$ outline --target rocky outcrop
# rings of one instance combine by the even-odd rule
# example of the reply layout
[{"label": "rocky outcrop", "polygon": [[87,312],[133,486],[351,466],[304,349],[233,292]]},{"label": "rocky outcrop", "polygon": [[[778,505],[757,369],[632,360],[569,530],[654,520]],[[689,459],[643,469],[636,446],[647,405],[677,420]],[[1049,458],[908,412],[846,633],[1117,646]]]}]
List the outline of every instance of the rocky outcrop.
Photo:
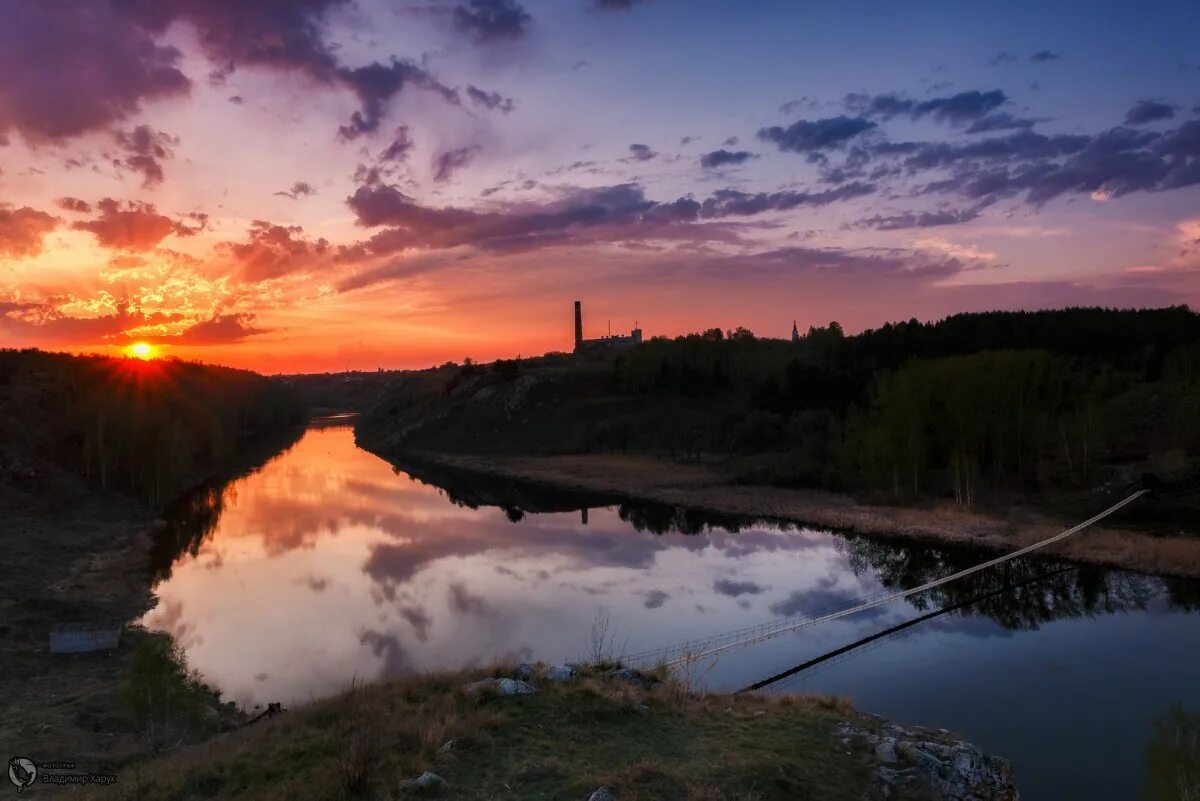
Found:
[{"label": "rocky outcrop", "polygon": [[946,730],[933,730],[917,727],[903,727],[873,716],[875,727],[859,726],[846,721],[839,725],[838,732],[844,743],[862,742],[873,751],[875,760],[874,777],[880,796],[885,799],[924,793],[942,801],[1017,801],[1018,794],[1010,767],[1006,760],[986,754],[977,747],[956,737]]}]

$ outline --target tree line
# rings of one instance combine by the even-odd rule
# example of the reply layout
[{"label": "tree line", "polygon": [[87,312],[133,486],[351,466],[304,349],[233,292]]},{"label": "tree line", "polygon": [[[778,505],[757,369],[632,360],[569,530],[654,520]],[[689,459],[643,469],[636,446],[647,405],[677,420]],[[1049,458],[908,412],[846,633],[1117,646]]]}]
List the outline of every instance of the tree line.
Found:
[{"label": "tree line", "polygon": [[287,385],[249,371],[168,359],[149,361],[94,356],[78,356],[29,350],[0,350],[0,386],[25,384],[33,394],[20,396],[21,404],[36,404],[48,419],[47,444],[53,454],[101,486],[127,490],[152,505],[161,505],[229,460],[241,441],[252,435],[303,421],[305,411]]},{"label": "tree line", "polygon": [[1087,486],[1099,481],[1098,464],[1158,458],[1184,462],[1200,455],[1200,316],[1183,306],[1148,310],[1083,308],[1052,311],[958,314],[934,323],[905,322],[846,336],[837,323],[811,328],[797,341],[759,339],[744,329],[725,333],[717,329],[672,339],[655,338],[617,358],[612,379],[618,392],[648,400],[647,409],[676,409],[667,425],[640,425],[636,418],[608,422],[606,445],[644,449],[682,425],[698,430],[705,451],[729,454],[744,463],[746,480],[882,491],[894,496],[951,495],[964,505],[975,502],[981,491],[1000,486],[1042,487],[1060,484]]}]

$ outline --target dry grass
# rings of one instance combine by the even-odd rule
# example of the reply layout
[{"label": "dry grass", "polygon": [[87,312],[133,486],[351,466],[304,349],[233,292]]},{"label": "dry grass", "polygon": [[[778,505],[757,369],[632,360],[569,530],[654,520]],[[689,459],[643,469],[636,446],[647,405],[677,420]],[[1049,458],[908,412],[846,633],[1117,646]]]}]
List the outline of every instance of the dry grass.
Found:
[{"label": "dry grass", "polygon": [[110,799],[341,799],[397,799],[413,793],[401,784],[429,769],[447,779],[447,797],[467,799],[540,799],[583,798],[602,784],[617,790],[620,799],[671,799],[703,801],[795,798],[799,788],[813,798],[860,799],[869,781],[869,755],[856,750],[848,753],[834,733],[838,721],[849,718],[869,726],[843,700],[796,696],[693,694],[676,678],[647,687],[637,682],[608,678],[599,670],[587,669],[571,684],[544,684],[537,694],[512,698],[467,697],[461,689],[466,682],[504,670],[498,669],[429,676],[351,688],[344,694],[166,756],[122,773],[119,786],[82,795]]},{"label": "dry grass", "polygon": [[[1026,512],[1020,521],[946,504],[917,508],[858,504],[851,498],[822,491],[730,484],[712,467],[634,456],[588,455],[532,457],[477,456],[423,453],[419,457],[444,466],[566,489],[616,494],[634,499],[671,504],[707,512],[773,519],[843,531],[980,547],[998,551],[1011,550],[1058,533],[1076,522]],[[1160,537],[1147,532],[1098,526],[1087,530],[1048,551],[1070,560],[1160,574],[1200,578],[1200,537]]]}]

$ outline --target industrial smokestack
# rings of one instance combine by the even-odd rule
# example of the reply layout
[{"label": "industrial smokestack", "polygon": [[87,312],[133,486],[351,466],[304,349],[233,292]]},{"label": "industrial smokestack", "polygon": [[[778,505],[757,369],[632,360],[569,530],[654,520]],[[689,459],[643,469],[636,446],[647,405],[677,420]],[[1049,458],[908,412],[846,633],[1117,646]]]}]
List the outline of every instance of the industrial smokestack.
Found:
[{"label": "industrial smokestack", "polygon": [[575,324],[575,345],[577,349],[582,344],[583,338],[582,320],[581,301],[577,300],[574,302]]}]

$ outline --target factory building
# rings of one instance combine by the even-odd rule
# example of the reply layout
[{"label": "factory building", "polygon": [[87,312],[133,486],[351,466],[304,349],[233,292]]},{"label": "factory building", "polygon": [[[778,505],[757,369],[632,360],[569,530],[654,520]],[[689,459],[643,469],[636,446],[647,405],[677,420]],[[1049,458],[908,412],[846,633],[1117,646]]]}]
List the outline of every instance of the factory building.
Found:
[{"label": "factory building", "polygon": [[588,352],[601,352],[622,349],[642,343],[642,330],[636,326],[628,336],[610,334],[597,338],[585,339],[583,335],[582,307],[581,301],[576,300],[574,304],[575,320],[574,352],[578,354]]}]

